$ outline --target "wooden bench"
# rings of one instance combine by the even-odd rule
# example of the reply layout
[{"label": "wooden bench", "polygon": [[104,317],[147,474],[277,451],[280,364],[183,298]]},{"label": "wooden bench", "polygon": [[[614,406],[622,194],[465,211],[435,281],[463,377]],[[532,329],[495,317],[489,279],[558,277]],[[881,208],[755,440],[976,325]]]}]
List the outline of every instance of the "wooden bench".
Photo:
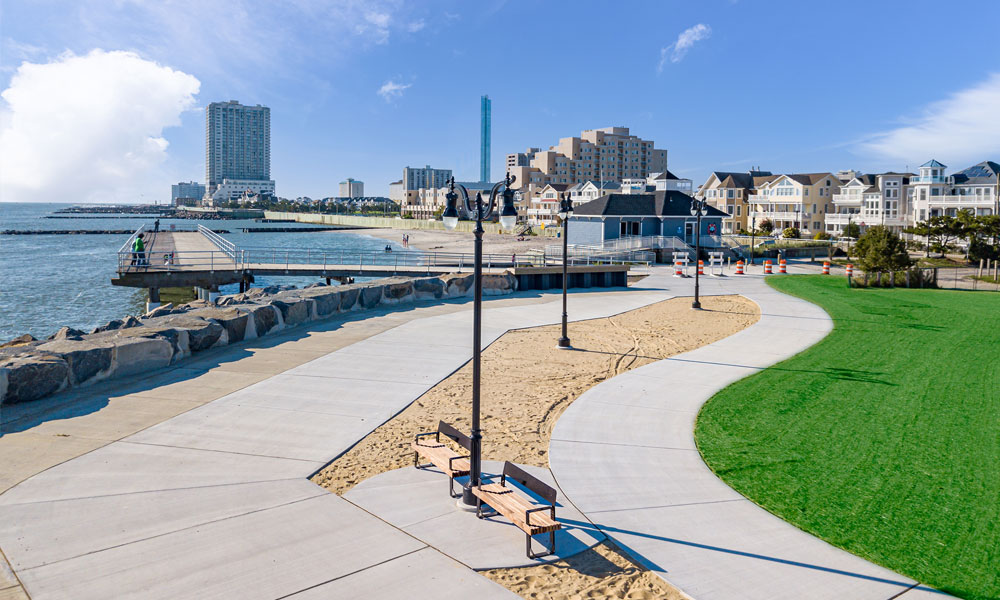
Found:
[{"label": "wooden bench", "polygon": [[[526,553],[528,558],[533,559],[551,555],[555,552],[555,532],[562,527],[555,517],[556,490],[507,460],[504,465],[500,484],[493,483],[481,485],[471,490],[477,498],[477,517],[486,518],[481,507],[487,505],[510,520],[526,534]],[[549,533],[549,544],[546,552],[541,554],[532,553],[532,536]],[[539,496],[548,504],[540,505],[520,493],[514,487],[506,485],[508,479],[515,481]]]},{"label": "wooden bench", "polygon": [[[471,452],[471,439],[444,421],[440,421],[436,431],[416,434],[411,446],[414,451],[414,467],[419,468],[425,468],[433,465],[443,471],[449,478],[449,494],[453,497],[459,497],[454,492],[453,486],[455,478],[469,475],[471,468],[468,456],[463,456],[455,452],[446,444],[441,442],[442,435],[452,440]],[[431,462],[429,464],[419,465],[420,455]],[[428,440],[429,436],[435,436],[434,441]]]}]

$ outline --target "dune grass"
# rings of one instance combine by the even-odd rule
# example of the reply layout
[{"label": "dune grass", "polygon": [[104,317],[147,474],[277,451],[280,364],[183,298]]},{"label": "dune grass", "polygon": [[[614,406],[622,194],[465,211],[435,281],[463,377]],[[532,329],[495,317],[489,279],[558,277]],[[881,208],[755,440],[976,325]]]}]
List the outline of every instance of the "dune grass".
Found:
[{"label": "dune grass", "polygon": [[1000,597],[1000,293],[904,289],[848,289],[842,277],[816,276],[768,278],[774,288],[821,305],[832,317],[836,326],[829,336],[807,351],[722,390],[703,407],[695,428],[698,447],[709,466],[732,487],[776,515],[848,551],[951,594],[978,600]]}]

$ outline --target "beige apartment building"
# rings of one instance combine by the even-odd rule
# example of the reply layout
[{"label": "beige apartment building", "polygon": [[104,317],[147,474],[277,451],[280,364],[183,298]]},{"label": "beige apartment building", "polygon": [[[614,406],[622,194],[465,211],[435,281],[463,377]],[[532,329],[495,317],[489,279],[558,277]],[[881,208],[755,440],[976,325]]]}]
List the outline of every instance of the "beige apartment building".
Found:
[{"label": "beige apartment building", "polygon": [[838,193],[843,182],[832,173],[808,173],[806,174],[783,174],[775,176],[772,180],[758,184],[754,193],[750,195],[749,202],[750,218],[756,217],[758,227],[765,218],[772,223],[775,233],[789,227],[799,228],[801,237],[811,237],[825,229],[826,213],[833,210],[833,196]]},{"label": "beige apartment building", "polygon": [[667,150],[654,148],[654,141],[644,140],[631,134],[628,127],[609,127],[583,131],[580,137],[569,137],[560,139],[558,144],[544,151],[538,148],[529,148],[526,152],[507,155],[507,171],[517,178],[514,187],[521,191],[527,202],[548,184],[565,184],[571,186],[587,181],[620,183],[625,179],[646,178],[650,173],[667,171]]},{"label": "beige apartment building", "polygon": [[778,178],[769,171],[753,170],[744,173],[714,171],[695,194],[695,198],[707,200],[709,204],[728,215],[722,219],[722,234],[735,234],[750,229],[752,220],[750,216],[749,203],[750,196],[756,192],[756,187]]}]

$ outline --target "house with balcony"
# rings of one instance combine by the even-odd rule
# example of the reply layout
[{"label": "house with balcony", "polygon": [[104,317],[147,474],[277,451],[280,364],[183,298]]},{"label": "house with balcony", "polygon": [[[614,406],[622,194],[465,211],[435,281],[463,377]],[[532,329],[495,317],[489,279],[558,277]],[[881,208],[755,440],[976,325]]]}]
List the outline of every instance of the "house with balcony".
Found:
[{"label": "house with balcony", "polygon": [[832,197],[841,188],[842,182],[832,173],[783,174],[776,176],[770,181],[762,182],[750,196],[749,207],[751,220],[755,218],[758,225],[765,219],[771,222],[775,231],[779,232],[790,227],[798,228],[802,237],[810,237],[825,230],[825,216],[828,210],[832,210]]},{"label": "house with balcony", "polygon": [[527,210],[527,223],[534,225],[551,225],[556,223],[557,216],[562,195],[569,189],[570,185],[566,184],[547,184],[531,197]]},{"label": "house with balcony", "polygon": [[934,159],[920,166],[918,175],[911,178],[906,201],[911,208],[911,218],[914,223],[936,216],[955,216],[961,211],[967,210],[975,215],[1000,214],[1000,164],[992,161],[984,161],[949,176],[945,175],[946,166]]},{"label": "house with balcony", "polygon": [[700,199],[705,199],[708,203],[726,214],[722,221],[721,228],[723,234],[734,234],[740,231],[749,229],[749,217],[748,202],[751,195],[755,192],[757,183],[765,183],[776,178],[768,171],[752,170],[745,173],[731,172],[713,172],[699,189],[695,196]]},{"label": "house with balcony", "polygon": [[909,182],[914,174],[889,172],[875,175],[870,174],[864,175],[852,172],[852,178],[842,185],[838,193],[833,194],[832,208],[827,212],[825,220],[826,232],[834,236],[843,235],[845,229],[848,224],[856,224],[862,229],[875,225],[885,226],[898,233],[911,224],[906,201]]},{"label": "house with balcony", "polygon": [[567,191],[575,206],[598,198],[609,193],[620,193],[621,187],[617,182],[607,182],[599,183],[592,180],[588,180],[569,187]]},{"label": "house with balcony", "polygon": [[652,187],[654,191],[678,191],[686,194],[691,195],[693,190],[693,183],[691,179],[683,178],[679,178],[668,170],[667,171],[658,173],[651,173],[647,178],[647,185]]}]

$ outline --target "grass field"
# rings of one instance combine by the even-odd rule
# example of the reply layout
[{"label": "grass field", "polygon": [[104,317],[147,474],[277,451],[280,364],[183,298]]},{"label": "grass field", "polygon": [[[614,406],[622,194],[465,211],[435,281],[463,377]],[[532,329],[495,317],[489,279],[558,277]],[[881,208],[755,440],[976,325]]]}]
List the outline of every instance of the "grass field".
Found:
[{"label": "grass field", "polygon": [[755,502],[797,526],[855,554],[947,592],[969,599],[1000,599],[1000,295],[957,291],[893,289],[847,289],[843,278],[816,276],[768,278],[774,288],[823,306],[835,322],[834,331],[820,343],[797,356],[723,389],[705,405],[697,421],[697,444],[707,463],[723,480]]}]

